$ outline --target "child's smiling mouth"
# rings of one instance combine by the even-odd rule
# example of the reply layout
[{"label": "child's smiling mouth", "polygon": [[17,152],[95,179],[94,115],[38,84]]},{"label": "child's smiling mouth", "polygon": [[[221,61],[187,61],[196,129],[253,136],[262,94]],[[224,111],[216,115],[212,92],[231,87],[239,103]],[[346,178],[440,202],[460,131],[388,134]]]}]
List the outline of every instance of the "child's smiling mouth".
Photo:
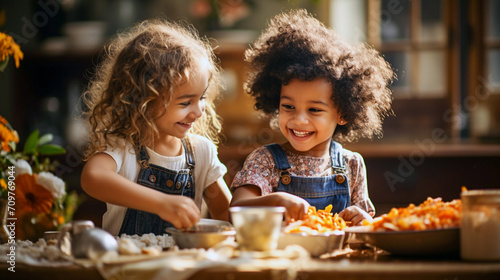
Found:
[{"label": "child's smiling mouth", "polygon": [[291,133],[295,136],[301,138],[309,136],[313,134],[314,134],[314,132],[304,131],[300,131],[292,129],[290,129]]},{"label": "child's smiling mouth", "polygon": [[181,122],[177,122],[178,124],[184,127],[189,128],[192,126],[193,122],[185,123]]}]

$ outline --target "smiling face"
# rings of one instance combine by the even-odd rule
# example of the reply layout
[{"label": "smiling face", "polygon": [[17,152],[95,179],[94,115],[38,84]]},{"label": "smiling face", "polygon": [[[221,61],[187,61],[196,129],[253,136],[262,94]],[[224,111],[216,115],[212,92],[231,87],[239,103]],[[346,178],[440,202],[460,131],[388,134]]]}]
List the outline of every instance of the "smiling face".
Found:
[{"label": "smiling face", "polygon": [[341,117],[332,99],[331,99],[333,91],[331,84],[324,78],[308,81],[304,81],[296,79],[291,80],[287,85],[282,86],[281,91],[278,121],[280,129],[284,136],[288,141],[292,149],[297,153],[312,156],[322,156],[329,151],[330,142],[337,124],[345,124],[345,122]]},{"label": "smiling face", "polygon": [[202,116],[206,106],[205,93],[208,87],[209,81],[209,73],[205,65],[198,68],[198,71],[189,77],[188,81],[175,89],[173,93],[170,101],[166,108],[165,113],[154,121],[159,130],[159,139],[167,139],[173,137],[178,138],[182,138],[186,136],[195,121]]}]

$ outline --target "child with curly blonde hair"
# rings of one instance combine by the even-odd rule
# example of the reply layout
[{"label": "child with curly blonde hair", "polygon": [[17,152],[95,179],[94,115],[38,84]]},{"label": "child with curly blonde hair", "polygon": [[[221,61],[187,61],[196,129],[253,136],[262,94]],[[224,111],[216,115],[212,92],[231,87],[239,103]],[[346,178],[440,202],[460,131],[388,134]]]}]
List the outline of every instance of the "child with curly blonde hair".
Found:
[{"label": "child with curly blonde hair", "polygon": [[245,59],[249,64],[249,72],[245,90],[255,98],[255,107],[271,117],[287,141],[282,144],[271,144],[257,149],[248,156],[242,169],[237,173],[231,186],[233,193],[231,206],[269,205],[285,207],[287,221],[303,218],[310,204],[320,210],[332,203],[334,213],[355,224],[360,224],[364,219],[371,220],[376,211],[368,195],[365,164],[361,155],[343,148],[337,141],[353,141],[361,137],[369,138],[382,134],[382,120],[391,113],[392,94],[388,87],[394,76],[391,67],[376,51],[363,45],[351,45],[304,10],[296,10],[274,16],[268,27],[245,53]]},{"label": "child with curly blonde hair", "polygon": [[151,233],[163,235],[166,227],[187,228],[199,222],[201,205],[204,200],[212,217],[216,219],[227,220],[231,195],[222,177],[228,169],[218,160],[216,144],[221,125],[214,109],[214,100],[220,92],[220,67],[216,64],[213,51],[207,40],[201,38],[191,25],[163,20],[152,20],[140,23],[115,38],[107,49],[107,55],[85,95],[85,100],[88,107],[87,116],[90,127],[90,141],[85,155],[87,162],[82,172],[81,181],[82,188],[90,195],[107,203],[107,210],[103,217],[103,228],[113,234],[140,234]]}]

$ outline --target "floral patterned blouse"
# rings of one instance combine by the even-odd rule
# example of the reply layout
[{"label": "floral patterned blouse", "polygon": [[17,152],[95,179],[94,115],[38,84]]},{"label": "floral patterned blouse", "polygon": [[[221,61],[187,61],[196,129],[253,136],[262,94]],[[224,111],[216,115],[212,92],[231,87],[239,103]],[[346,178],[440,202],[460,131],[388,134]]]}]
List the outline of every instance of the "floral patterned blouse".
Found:
[{"label": "floral patterned blouse", "polygon": [[[232,191],[241,186],[246,185],[254,185],[260,188],[263,196],[271,193],[278,187],[279,179],[279,174],[272,156],[268,149],[264,147],[260,147],[251,153],[247,158],[243,167],[235,176],[231,186]],[[358,153],[343,148],[343,156],[346,168],[346,174],[348,179],[351,199],[350,205],[358,206],[372,216],[375,216],[375,209],[368,195],[365,165],[362,156]],[[332,175],[331,161],[329,155],[322,157],[315,157],[296,154],[286,150],[286,155],[291,166],[289,170],[291,175],[303,177],[322,177]]]}]

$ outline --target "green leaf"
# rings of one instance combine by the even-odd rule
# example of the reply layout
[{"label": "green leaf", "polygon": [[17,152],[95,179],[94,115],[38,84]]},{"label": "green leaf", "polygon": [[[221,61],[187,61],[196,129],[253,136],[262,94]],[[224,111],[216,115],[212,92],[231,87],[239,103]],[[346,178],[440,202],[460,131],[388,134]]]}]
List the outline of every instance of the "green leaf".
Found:
[{"label": "green leaf", "polygon": [[63,209],[65,221],[68,222],[72,221],[74,213],[75,213],[79,206],[85,199],[87,197],[78,195],[76,191],[73,190],[72,192],[67,195],[64,202],[65,206],[64,211]]},{"label": "green leaf", "polygon": [[27,139],[24,146],[24,153],[27,154],[34,154],[38,145],[39,132],[40,131],[36,130],[32,132]]},{"label": "green leaf", "polygon": [[41,145],[49,143],[53,140],[53,135],[49,133],[43,135],[39,138],[38,142],[38,145]]},{"label": "green leaf", "polygon": [[13,165],[16,160],[17,160],[15,156],[15,154],[8,154],[6,155],[5,155],[4,159],[5,159],[7,164],[9,165]]},{"label": "green leaf", "polygon": [[42,145],[38,147],[38,151],[40,155],[55,155],[62,154],[66,153],[66,150],[60,146],[52,144],[45,144],[47,145]]},{"label": "green leaf", "polygon": [[0,72],[3,72],[7,66],[9,60],[9,56],[7,56],[4,60],[0,62]]},{"label": "green leaf", "polygon": [[16,151],[16,142],[12,141],[11,140],[8,144],[11,149],[12,153],[15,153]]}]

